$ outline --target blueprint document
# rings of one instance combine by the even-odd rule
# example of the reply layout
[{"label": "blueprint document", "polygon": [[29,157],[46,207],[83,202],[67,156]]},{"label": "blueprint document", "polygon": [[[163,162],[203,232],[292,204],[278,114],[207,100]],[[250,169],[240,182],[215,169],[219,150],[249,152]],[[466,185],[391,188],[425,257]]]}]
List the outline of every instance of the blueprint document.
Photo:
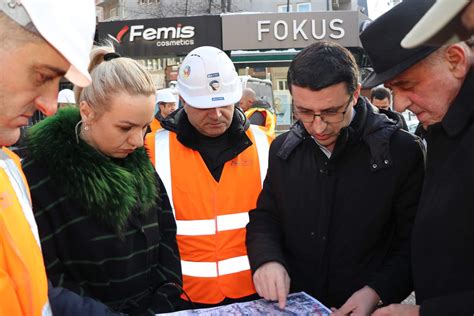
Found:
[{"label": "blueprint document", "polygon": [[324,316],[328,315],[332,312],[316,299],[303,292],[290,294],[288,297],[286,306],[284,310],[280,309],[277,302],[272,302],[262,299],[241,303],[236,303],[224,306],[202,309],[188,310],[172,313],[158,314],[156,315],[179,316],[185,316],[198,315],[202,316],[219,315],[231,315],[235,316],[246,315],[311,315]]}]

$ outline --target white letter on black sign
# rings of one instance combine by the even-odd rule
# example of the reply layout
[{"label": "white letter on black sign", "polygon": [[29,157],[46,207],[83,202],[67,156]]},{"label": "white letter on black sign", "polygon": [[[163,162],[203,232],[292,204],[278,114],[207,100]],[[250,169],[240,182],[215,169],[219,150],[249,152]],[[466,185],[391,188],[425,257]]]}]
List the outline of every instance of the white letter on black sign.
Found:
[{"label": "white letter on black sign", "polygon": [[142,32],[138,30],[141,30],[145,27],[142,25],[134,25],[131,27],[130,36],[130,42],[133,42],[136,36],[141,36]]},{"label": "white letter on black sign", "polygon": [[298,26],[296,25],[297,21],[295,20],[293,20],[293,40],[297,40],[297,36],[299,32],[300,33],[302,37],[306,40],[308,40],[308,38],[304,32],[303,29],[303,27],[307,21],[306,19],[302,21]]},{"label": "white letter on black sign", "polygon": [[270,21],[266,21],[268,20],[264,21],[258,21],[258,41],[262,41],[262,33],[269,33],[270,30],[267,28],[263,28],[261,27],[265,24],[270,24]]}]

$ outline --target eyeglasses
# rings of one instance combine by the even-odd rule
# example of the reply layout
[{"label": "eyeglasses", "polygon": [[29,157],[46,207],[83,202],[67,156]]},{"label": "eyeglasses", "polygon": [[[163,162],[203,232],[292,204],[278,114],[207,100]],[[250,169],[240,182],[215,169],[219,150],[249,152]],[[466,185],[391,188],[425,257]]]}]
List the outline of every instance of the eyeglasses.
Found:
[{"label": "eyeglasses", "polygon": [[294,111],[298,119],[304,123],[312,123],[315,118],[319,116],[322,121],[329,124],[342,122],[350,104],[352,100],[353,95],[350,95],[349,99],[347,103],[344,107],[344,111],[340,112],[336,110],[332,110],[323,111],[319,114],[315,114],[313,111],[304,109],[303,110],[299,110],[294,107],[295,109]]}]

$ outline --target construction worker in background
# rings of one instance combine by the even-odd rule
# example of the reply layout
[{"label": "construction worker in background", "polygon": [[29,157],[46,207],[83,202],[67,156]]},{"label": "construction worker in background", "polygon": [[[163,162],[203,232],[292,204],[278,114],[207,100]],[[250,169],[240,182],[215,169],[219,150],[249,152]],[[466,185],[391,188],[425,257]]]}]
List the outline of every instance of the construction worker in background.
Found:
[{"label": "construction worker in background", "polygon": [[154,119],[150,125],[150,128],[152,132],[156,131],[158,129],[163,128],[160,122],[177,109],[177,102],[176,98],[171,91],[171,89],[163,89],[158,91],[157,90],[156,99],[156,103],[157,111]]},{"label": "construction worker in background", "polygon": [[242,86],[231,59],[223,52],[215,47],[199,47],[188,54],[179,69],[178,86],[183,106],[162,122],[164,129],[147,135],[146,141],[152,161],[168,192],[177,223],[177,240],[181,256],[184,290],[197,307],[207,307],[254,299],[258,298],[253,283],[245,243],[245,227],[248,222],[248,211],[255,207],[266,173],[270,139],[259,127],[250,125],[240,110],[235,110],[234,105],[241,99]]},{"label": "construction worker in background", "polygon": [[[89,52],[92,46],[95,26],[95,13],[94,0],[79,1],[53,0],[46,1],[28,0],[0,0],[0,68],[2,72],[0,79],[0,271],[0,315],[50,315],[54,312],[59,315],[110,315],[105,306],[92,300],[83,300],[80,296],[60,288],[50,288],[48,302],[48,284],[36,224],[32,213],[29,189],[22,171],[18,157],[5,147],[14,144],[20,136],[20,127],[27,125],[30,118],[37,109],[47,115],[56,113],[59,81],[63,75],[72,82],[80,86],[88,85],[91,80],[87,70]],[[80,21],[74,18],[80,16]]]},{"label": "construction worker in background", "polygon": [[240,107],[244,112],[251,124],[262,126],[269,136],[273,138],[275,137],[275,129],[276,119],[270,104],[264,100],[258,98],[254,90],[250,88],[244,88],[242,93],[242,97],[239,103]]},{"label": "construction worker in background", "polygon": [[65,106],[74,106],[76,105],[74,93],[71,89],[64,89],[60,91],[59,90],[58,98],[57,103],[58,101],[58,108],[61,108]]}]

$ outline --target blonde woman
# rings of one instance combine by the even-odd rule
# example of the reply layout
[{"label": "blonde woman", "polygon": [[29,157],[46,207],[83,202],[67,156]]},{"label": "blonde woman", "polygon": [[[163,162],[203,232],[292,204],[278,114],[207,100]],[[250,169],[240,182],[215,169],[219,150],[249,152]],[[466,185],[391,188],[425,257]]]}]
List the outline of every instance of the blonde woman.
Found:
[{"label": "blonde woman", "polygon": [[79,108],[65,108],[31,128],[28,139],[29,156],[24,160],[24,170],[31,187],[32,200],[48,277],[54,285],[67,288],[85,297],[91,297],[104,303],[115,311],[133,315],[173,311],[181,308],[181,270],[175,235],[176,226],[166,193],[148,158],[143,146],[143,138],[147,127],[153,119],[155,88],[150,76],[136,61],[120,57],[108,48],[104,47],[93,50],[90,65],[92,84],[82,90],[75,90]]}]

